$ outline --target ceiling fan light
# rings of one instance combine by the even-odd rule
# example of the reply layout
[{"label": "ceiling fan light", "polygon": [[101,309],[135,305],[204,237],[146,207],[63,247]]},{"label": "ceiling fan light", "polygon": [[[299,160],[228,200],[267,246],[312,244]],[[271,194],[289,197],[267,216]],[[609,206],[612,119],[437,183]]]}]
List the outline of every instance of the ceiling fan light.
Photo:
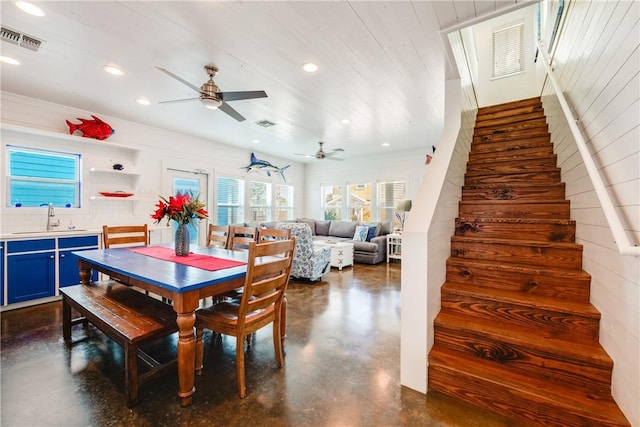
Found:
[{"label": "ceiling fan light", "polygon": [[214,98],[200,98],[201,102],[205,105],[206,108],[212,109],[216,109],[222,105],[222,101],[218,100]]}]

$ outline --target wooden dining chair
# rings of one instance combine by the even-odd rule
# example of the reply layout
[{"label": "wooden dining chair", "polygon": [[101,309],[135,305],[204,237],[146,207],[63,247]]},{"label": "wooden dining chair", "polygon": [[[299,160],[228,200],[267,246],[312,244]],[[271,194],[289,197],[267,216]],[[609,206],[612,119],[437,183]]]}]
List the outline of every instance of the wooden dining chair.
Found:
[{"label": "wooden dining chair", "polygon": [[[291,229],[277,229],[259,228],[257,242],[259,244],[277,240],[287,240],[291,238]],[[287,296],[285,291],[283,298],[281,313],[281,318],[280,322],[281,326],[281,339],[284,340],[286,336],[287,303]],[[250,334],[247,338],[247,343],[250,345],[252,341],[252,337]],[[294,254],[294,260],[295,258],[295,252]]]},{"label": "wooden dining chair", "polygon": [[291,229],[279,229],[259,228],[258,230],[257,243],[259,244],[271,241],[278,240],[286,240],[290,239],[291,235]]},{"label": "wooden dining chair", "polygon": [[249,242],[247,268],[242,298],[238,301],[226,301],[196,311],[196,374],[200,374],[203,368],[204,351],[203,334],[205,328],[219,333],[236,337],[236,362],[238,393],[242,399],[246,394],[245,377],[244,344],[246,336],[272,323],[273,327],[273,341],[277,365],[282,368],[284,361],[280,329],[281,310],[283,298],[289,279],[295,245],[295,238],[261,244]]},{"label": "wooden dining chair", "polygon": [[[142,225],[111,226],[103,225],[103,245],[104,249],[119,247],[144,246],[148,246],[149,242],[148,224]],[[170,301],[161,296],[161,300],[166,303],[170,303]],[[144,291],[145,295],[149,295],[149,291]],[[135,288],[137,290],[142,291],[141,289]],[[116,280],[112,278],[109,280]]]},{"label": "wooden dining chair", "polygon": [[228,247],[229,233],[229,226],[224,226],[209,224],[207,236],[206,246],[212,246],[224,248]]},{"label": "wooden dining chair", "polygon": [[236,250],[247,250],[250,242],[255,242],[257,238],[257,227],[233,226],[229,226],[229,239],[227,249]]},{"label": "wooden dining chair", "polygon": [[120,247],[141,245],[148,246],[149,240],[148,226],[145,224],[143,225],[121,226],[103,226],[103,247],[106,249],[116,247]]}]

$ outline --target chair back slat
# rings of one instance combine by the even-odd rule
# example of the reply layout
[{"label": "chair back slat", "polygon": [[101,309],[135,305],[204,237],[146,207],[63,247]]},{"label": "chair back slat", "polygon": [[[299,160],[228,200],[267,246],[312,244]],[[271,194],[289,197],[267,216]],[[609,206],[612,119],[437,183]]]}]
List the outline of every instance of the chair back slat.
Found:
[{"label": "chair back slat", "polygon": [[258,231],[257,243],[259,244],[272,241],[279,240],[286,240],[290,239],[291,235],[291,229],[277,229],[259,228]]},{"label": "chair back slat", "polygon": [[257,235],[257,231],[256,227],[230,226],[229,229],[229,237],[227,249],[236,250],[248,250],[249,244],[252,242],[256,243]]},{"label": "chair back slat", "polygon": [[212,246],[224,248],[227,248],[228,244],[229,236],[229,226],[224,226],[209,224],[207,238],[206,246]]},{"label": "chair back slat", "polygon": [[143,225],[125,226],[103,226],[103,246],[105,249],[114,247],[142,245],[147,246],[149,243],[149,236],[147,223]]}]

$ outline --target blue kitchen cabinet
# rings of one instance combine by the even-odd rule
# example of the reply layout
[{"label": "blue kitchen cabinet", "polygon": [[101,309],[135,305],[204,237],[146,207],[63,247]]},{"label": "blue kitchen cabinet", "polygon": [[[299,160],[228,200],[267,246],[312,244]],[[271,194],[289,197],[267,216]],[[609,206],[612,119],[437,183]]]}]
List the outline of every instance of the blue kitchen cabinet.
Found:
[{"label": "blue kitchen cabinet", "polygon": [[10,304],[54,296],[55,292],[55,238],[47,239],[12,241],[8,241],[6,246],[7,256],[7,303]]},{"label": "blue kitchen cabinet", "polygon": [[[80,283],[78,266],[77,264],[78,258],[71,252],[89,249],[98,249],[98,235],[91,236],[67,237],[58,239],[59,259],[59,287],[64,287],[74,285]],[[98,272],[93,270],[92,277],[94,281],[98,279]]]}]

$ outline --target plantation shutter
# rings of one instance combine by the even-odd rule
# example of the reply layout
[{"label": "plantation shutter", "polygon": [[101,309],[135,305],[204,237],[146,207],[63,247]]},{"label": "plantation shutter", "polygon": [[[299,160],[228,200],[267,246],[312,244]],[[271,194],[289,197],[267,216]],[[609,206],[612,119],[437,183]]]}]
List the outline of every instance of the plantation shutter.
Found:
[{"label": "plantation shutter", "polygon": [[524,71],[524,51],[523,47],[524,29],[524,24],[522,23],[493,32],[493,42],[494,68],[493,77],[496,78],[507,76]]}]

